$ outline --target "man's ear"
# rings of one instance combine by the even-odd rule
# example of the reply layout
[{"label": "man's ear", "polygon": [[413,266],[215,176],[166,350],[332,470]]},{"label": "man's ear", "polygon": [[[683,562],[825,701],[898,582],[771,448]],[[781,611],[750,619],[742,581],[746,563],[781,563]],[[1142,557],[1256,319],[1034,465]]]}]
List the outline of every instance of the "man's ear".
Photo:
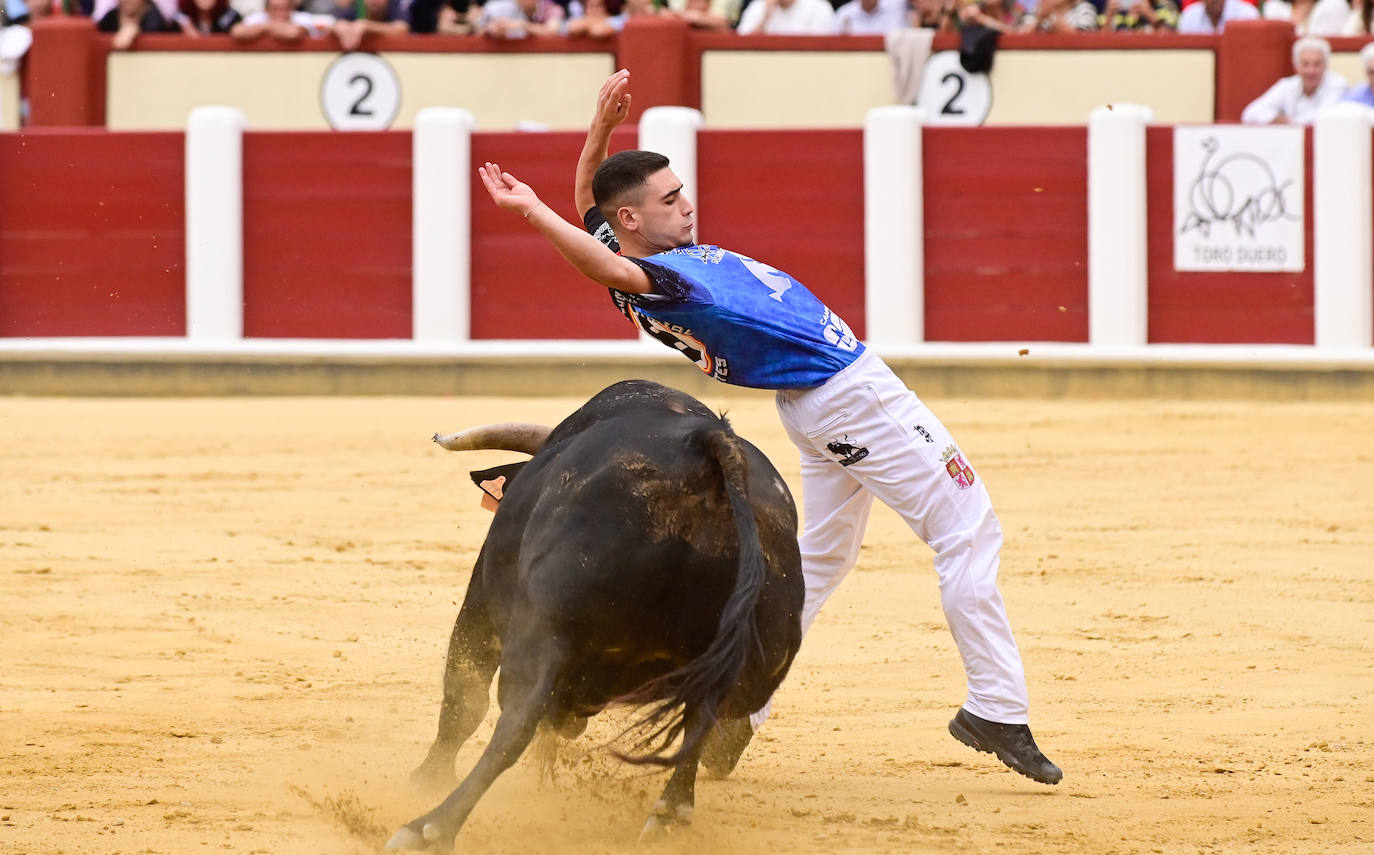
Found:
[{"label": "man's ear", "polygon": [[634,209],[628,206],[622,206],[616,210],[616,216],[619,226],[628,231],[637,231],[638,227],[638,218]]}]

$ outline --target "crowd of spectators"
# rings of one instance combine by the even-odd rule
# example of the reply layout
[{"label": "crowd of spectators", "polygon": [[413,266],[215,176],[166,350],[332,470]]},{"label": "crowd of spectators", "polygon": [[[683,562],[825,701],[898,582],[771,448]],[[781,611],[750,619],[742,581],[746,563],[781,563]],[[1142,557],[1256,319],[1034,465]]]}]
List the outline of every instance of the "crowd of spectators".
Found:
[{"label": "crowd of spectators", "polygon": [[976,25],[1002,33],[1025,32],[1065,33],[1087,31],[1219,33],[1228,21],[1265,18],[1291,21],[1298,36],[1369,35],[1374,0],[1,0],[5,23],[20,23],[55,11],[92,17],[100,30],[113,33],[116,47],[128,47],[140,32],[171,32],[189,35],[225,34],[242,41],[267,38],[290,41],[333,33],[347,51],[356,48],[369,33],[446,33],[510,40],[538,34],[597,39],[611,37],[634,15],[675,15],[695,27],[777,35],[882,34],[909,26],[952,32]]}]

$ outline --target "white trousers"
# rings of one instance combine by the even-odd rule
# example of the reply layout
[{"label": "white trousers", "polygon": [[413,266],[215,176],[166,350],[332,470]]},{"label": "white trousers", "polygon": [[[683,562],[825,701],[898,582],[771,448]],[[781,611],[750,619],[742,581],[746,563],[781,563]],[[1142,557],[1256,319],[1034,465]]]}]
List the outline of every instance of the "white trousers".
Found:
[{"label": "white trousers", "polygon": [[[874,497],[895,510],[934,552],[942,607],[965,668],[968,692],[964,708],[983,719],[1010,724],[1028,724],[1028,697],[1022,663],[996,582],[1003,536],[986,488],[943,424],[878,356],[869,351],[819,388],[778,391],[777,406],[783,425],[800,452],[804,527],[799,541],[806,595],[800,623],[805,635],[823,605],[855,565]],[[756,730],[768,716],[771,702],[750,718]]]}]

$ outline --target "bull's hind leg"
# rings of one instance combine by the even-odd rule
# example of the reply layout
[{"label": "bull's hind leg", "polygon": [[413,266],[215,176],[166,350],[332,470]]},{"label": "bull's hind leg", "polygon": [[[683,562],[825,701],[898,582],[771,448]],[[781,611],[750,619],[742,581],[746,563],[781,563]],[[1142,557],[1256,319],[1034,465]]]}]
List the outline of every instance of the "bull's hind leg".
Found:
[{"label": "bull's hind leg", "polygon": [[398,830],[386,845],[386,850],[424,850],[432,848],[445,853],[451,851],[456,835],[479,800],[499,775],[515,763],[533,739],[538,725],[548,712],[553,702],[558,674],[563,666],[563,655],[547,649],[546,644],[544,654],[532,660],[538,663],[533,679],[521,679],[521,674],[528,672],[507,662],[503,675],[503,709],[488,745],[467,777],[439,806]]},{"label": "bull's hind leg", "polygon": [[[676,827],[688,825],[692,822],[694,811],[695,782],[702,749],[702,742],[698,741],[696,748],[683,757],[674,770],[663,792],[653,806],[639,837],[639,844],[652,843],[668,835]],[[685,722],[685,732],[692,733],[698,714],[689,713]]]},{"label": "bull's hind leg", "polygon": [[425,760],[411,775],[412,784],[421,787],[452,787],[455,782],[454,761],[458,750],[483,720],[489,706],[489,688],[500,659],[499,644],[482,600],[478,578],[476,574],[457,619],[450,640],[444,676],[443,698],[439,717],[438,732]]}]

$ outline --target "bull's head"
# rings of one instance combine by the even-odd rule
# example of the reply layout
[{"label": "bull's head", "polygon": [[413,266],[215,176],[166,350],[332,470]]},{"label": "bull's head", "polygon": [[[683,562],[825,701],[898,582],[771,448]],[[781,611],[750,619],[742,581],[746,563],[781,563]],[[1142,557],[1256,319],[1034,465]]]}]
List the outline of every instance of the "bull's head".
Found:
[{"label": "bull's head", "polygon": [[[446,449],[455,451],[496,449],[521,452],[534,455],[541,449],[552,429],[543,425],[512,423],[505,423],[478,427],[447,435],[434,434],[433,441]],[[494,511],[505,490],[527,461],[470,472],[471,479],[484,493],[482,507]]]}]

